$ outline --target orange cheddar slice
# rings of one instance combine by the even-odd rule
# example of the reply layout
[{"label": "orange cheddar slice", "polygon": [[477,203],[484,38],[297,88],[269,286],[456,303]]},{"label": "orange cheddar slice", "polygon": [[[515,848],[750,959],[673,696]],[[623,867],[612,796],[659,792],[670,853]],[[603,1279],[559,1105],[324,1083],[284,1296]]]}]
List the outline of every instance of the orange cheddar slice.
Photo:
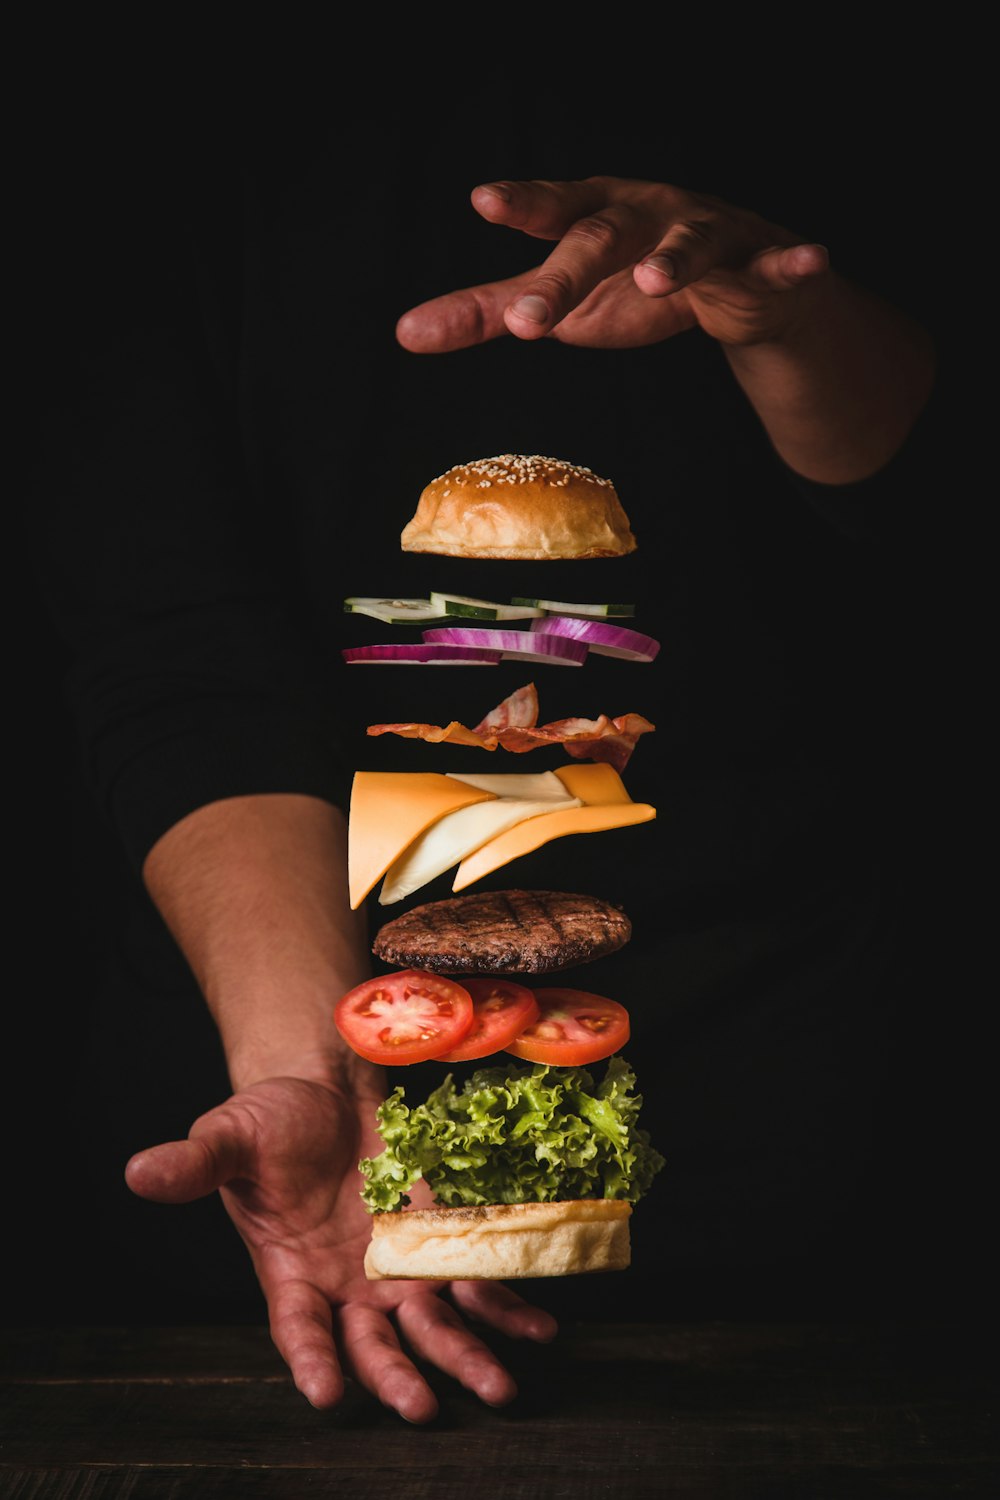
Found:
[{"label": "orange cheddar slice", "polygon": [[563,784],[570,796],[578,798],[586,805],[627,804],[634,805],[617,771],[608,763],[575,763],[555,769],[554,773]]},{"label": "orange cheddar slice", "polygon": [[650,804],[632,802],[617,772],[604,762],[559,768],[556,773],[570,794],[582,802],[584,806],[558,810],[530,818],[482,845],[459,864],[453,885],[456,892],[483,878],[507,863],[540,847],[553,839],[573,834],[604,831],[653,820],[657,810]]},{"label": "orange cheddar slice", "polygon": [[349,824],[349,880],[351,907],[357,909],[380,878],[403,850],[433,824],[451,812],[476,803],[495,799],[496,793],[476,788],[444,774],[357,771],[353,779]]}]

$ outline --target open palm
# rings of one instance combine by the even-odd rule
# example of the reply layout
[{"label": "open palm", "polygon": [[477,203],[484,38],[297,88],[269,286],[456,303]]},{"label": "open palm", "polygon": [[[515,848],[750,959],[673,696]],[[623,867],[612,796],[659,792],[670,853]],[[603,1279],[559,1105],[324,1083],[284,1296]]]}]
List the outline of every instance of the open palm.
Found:
[{"label": "open palm", "polygon": [[512,1379],[495,1355],[469,1330],[456,1308],[509,1336],[548,1339],[555,1333],[554,1321],[499,1283],[451,1283],[445,1300],[443,1283],[366,1280],[362,1262],[370,1236],[370,1218],[360,1199],[359,1155],[377,1153],[382,1145],[373,1129],[377,1095],[350,1100],[320,1084],[296,1078],[276,1078],[253,1084],[195,1122],[187,1141],[171,1142],[137,1154],[127,1166],[127,1182],[138,1195],[164,1202],[186,1202],[220,1189],[226,1209],[249,1249],[269,1310],[272,1336],[302,1393],[317,1407],[333,1406],[343,1395],[345,1373],[353,1376],[380,1400],[413,1422],[428,1421],[438,1409],[434,1394],[400,1344],[400,1334],[412,1354],[436,1365],[493,1405],[505,1404],[517,1393]]}]

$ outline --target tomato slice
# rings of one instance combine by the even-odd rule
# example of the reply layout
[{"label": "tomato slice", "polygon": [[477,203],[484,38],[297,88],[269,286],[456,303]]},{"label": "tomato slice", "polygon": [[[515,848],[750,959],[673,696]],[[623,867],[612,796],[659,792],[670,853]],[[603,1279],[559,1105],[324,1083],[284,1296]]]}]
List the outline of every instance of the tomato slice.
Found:
[{"label": "tomato slice", "polygon": [[524,1060],[560,1066],[574,1066],[589,1063],[611,1055],[628,1041],[630,1033],[629,1015],[626,1009],[616,1001],[587,992],[566,988],[549,988],[534,991],[540,1010],[540,1018],[527,1027],[505,1050]]},{"label": "tomato slice", "polygon": [[476,1059],[504,1050],[526,1027],[539,1018],[540,1012],[533,992],[525,986],[505,978],[464,978],[464,985],[472,996],[474,1011],[472,1027],[456,1048],[438,1056],[439,1060],[448,1063]]},{"label": "tomato slice", "polygon": [[468,990],[453,980],[424,970],[412,969],[369,979],[345,994],[335,1007],[334,1022],[352,1050],[368,1060],[388,1066],[404,1065],[432,1059],[457,1045],[473,1024],[473,1002]]}]

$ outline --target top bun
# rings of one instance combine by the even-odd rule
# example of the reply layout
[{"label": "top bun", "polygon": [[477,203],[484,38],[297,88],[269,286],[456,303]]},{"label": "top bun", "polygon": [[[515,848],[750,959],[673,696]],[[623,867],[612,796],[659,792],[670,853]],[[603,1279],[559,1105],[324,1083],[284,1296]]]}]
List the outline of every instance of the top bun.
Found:
[{"label": "top bun", "polygon": [[421,494],[415,515],[400,534],[403,551],[489,559],[534,560],[610,557],[628,554],[636,549],[636,542],[613,484],[584,467],[549,457],[504,454],[453,467],[427,485]]}]

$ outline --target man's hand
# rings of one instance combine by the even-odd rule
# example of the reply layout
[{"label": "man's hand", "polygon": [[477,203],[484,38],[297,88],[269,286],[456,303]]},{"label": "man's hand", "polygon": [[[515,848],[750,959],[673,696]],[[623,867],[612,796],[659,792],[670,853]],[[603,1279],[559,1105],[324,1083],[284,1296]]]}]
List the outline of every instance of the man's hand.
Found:
[{"label": "man's hand", "polygon": [[475,188],[471,199],[476,210],[488,220],[558,244],[536,270],[509,279],[446,294],[405,313],[397,325],[398,340],[412,352],[443,352],[483,342],[507,331],[525,340],[548,335],[567,343],[597,347],[631,347],[655,342],[696,326],[725,344],[747,344],[777,337],[798,314],[801,290],[829,270],[826,250],[748,212],[674,186],[610,177],[596,177],[576,182],[499,182]]},{"label": "man's hand", "polygon": [[446,293],[407,311],[397,322],[397,340],[413,353],[438,353],[469,347],[508,332],[525,341],[549,336],[562,342],[599,348],[625,348],[651,344],[696,327],[716,340],[779,454],[792,469],[817,482],[840,485],[864,479],[878,471],[898,451],[926,401],[933,383],[934,357],[929,337],[911,318],[832,272],[825,248],[731,204],[669,185],[611,177],[595,177],[573,182],[495,182],[473,190],[472,204],[485,219],[558,244],[538,268],[513,278]]},{"label": "man's hand", "polygon": [[[512,1378],[485,1344],[469,1331],[452,1302],[469,1316],[509,1336],[547,1341],[557,1332],[554,1320],[498,1283],[451,1283],[447,1302],[440,1283],[365,1280],[362,1263],[372,1224],[359,1196],[358,1158],[382,1149],[374,1128],[375,1094],[349,1100],[320,1083],[289,1077],[256,1082],[198,1120],[186,1141],[171,1142],[139,1153],[128,1162],[125,1179],[137,1195],[164,1203],[184,1203],[220,1189],[226,1209],[248,1247],[269,1309],[272,1338],[290,1367],[297,1388],[317,1407],[333,1406],[343,1397],[345,1372],[410,1422],[427,1422],[438,1411],[434,1394],[400,1345],[397,1329],[415,1356],[432,1363],[495,1407],[509,1402],[517,1392]],[[358,1118],[372,1121],[364,1130]]]}]

